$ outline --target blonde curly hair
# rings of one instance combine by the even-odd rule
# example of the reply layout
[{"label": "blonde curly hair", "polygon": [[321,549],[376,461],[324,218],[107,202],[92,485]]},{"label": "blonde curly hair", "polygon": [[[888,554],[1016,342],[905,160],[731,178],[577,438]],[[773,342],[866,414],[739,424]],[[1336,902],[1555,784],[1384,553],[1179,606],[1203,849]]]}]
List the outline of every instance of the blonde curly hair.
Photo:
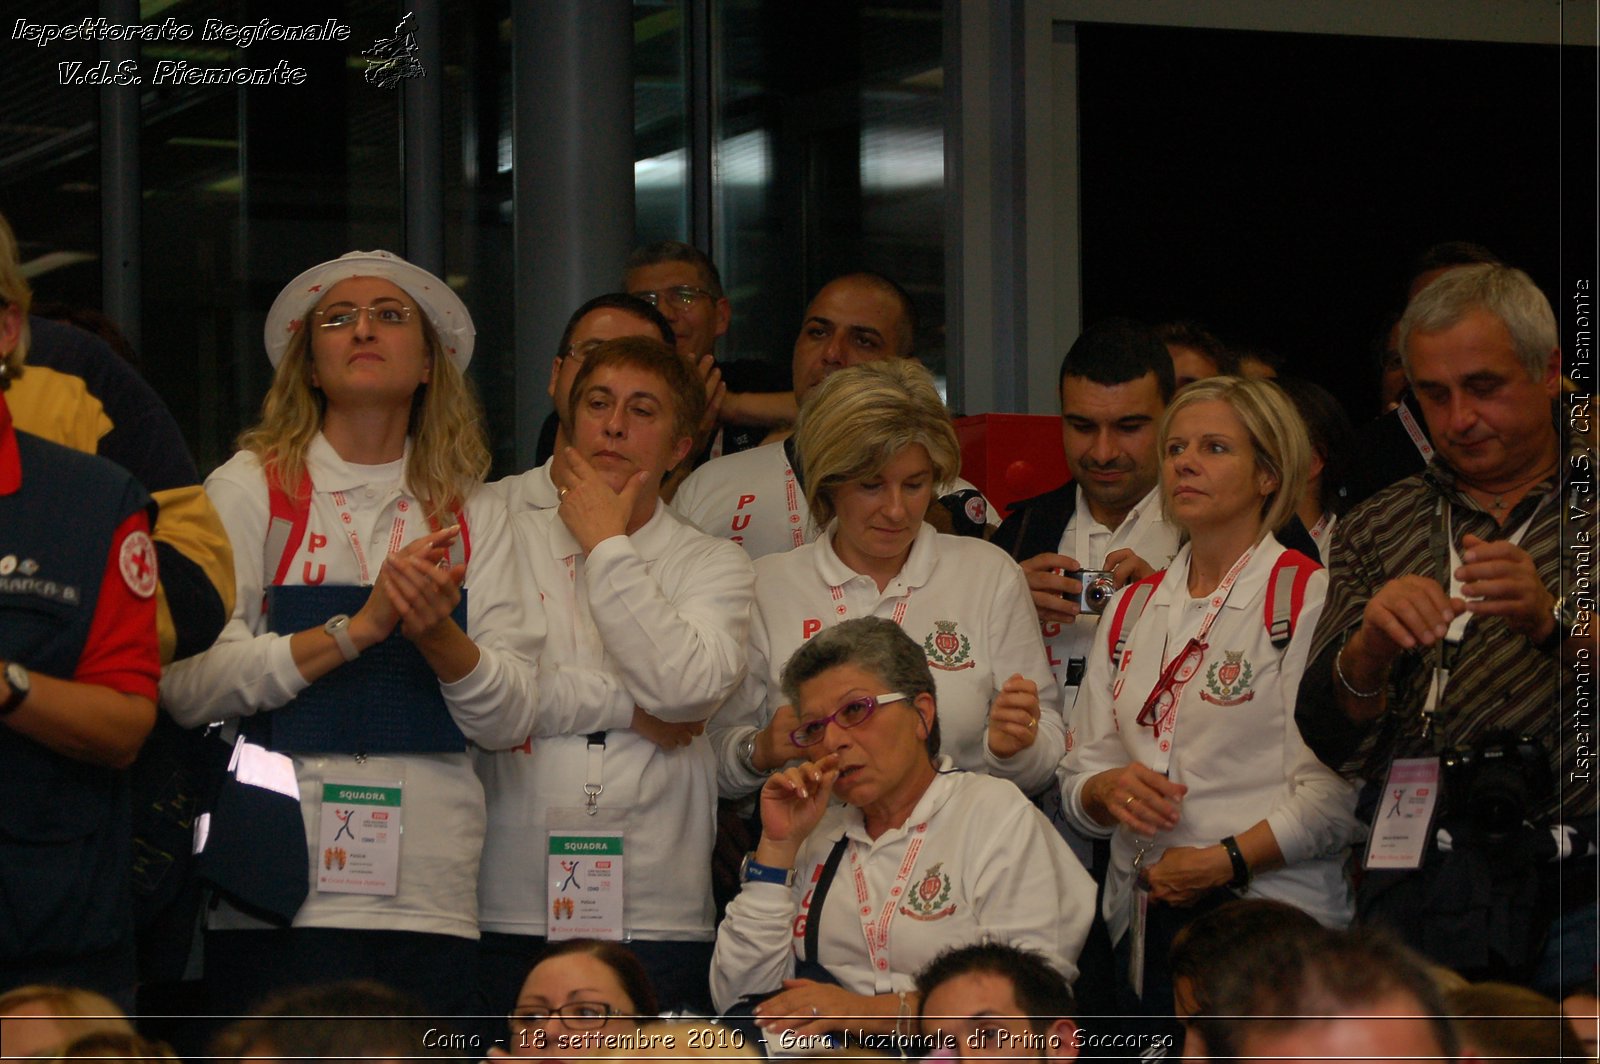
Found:
[{"label": "blonde curly hair", "polygon": [[[436,330],[425,313],[419,316],[430,367],[429,379],[413,396],[408,434],[412,444],[406,468],[407,489],[422,502],[428,517],[441,520],[460,507],[485,478],[490,466],[490,454],[483,425],[482,408],[470,383],[445,352]],[[313,384],[309,329],[301,329],[292,337],[264,399],[259,422],[239,435],[238,447],[256,455],[264,467],[273,466],[285,491],[296,491],[306,469],[306,451],[322,427],[327,397]]]}]

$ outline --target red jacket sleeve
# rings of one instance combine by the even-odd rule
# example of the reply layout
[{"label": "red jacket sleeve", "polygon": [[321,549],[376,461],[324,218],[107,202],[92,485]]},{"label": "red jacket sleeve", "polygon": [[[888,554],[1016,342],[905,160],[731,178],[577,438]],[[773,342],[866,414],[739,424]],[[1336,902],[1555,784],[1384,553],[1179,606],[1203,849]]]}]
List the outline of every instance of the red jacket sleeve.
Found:
[{"label": "red jacket sleeve", "polygon": [[124,520],[113,536],[88,638],[73,678],[77,681],[99,685],[124,693],[157,699],[160,670],[157,629],[156,554],[149,533],[149,519],[143,507]]}]

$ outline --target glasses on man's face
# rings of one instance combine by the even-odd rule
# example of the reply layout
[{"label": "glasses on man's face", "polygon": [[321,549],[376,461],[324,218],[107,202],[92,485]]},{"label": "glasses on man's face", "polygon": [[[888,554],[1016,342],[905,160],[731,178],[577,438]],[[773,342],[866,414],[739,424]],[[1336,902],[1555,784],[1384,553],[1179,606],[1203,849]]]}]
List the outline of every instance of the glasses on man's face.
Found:
[{"label": "glasses on man's face", "polygon": [[587,356],[607,341],[598,338],[594,338],[569,344],[566,350],[566,356],[576,363],[581,364]]},{"label": "glasses on man's face", "polygon": [[368,306],[360,306],[348,303],[337,303],[314,311],[313,316],[318,322],[320,328],[334,330],[350,327],[356,324],[361,314],[365,313],[371,323],[387,326],[400,326],[409,322],[414,314],[411,307],[396,301],[382,301]]},{"label": "glasses on man's face", "polygon": [[713,299],[713,294],[704,289],[687,284],[656,290],[637,291],[630,294],[658,308],[664,305],[685,309],[690,308],[701,302]]},{"label": "glasses on man's face", "polygon": [[1175,690],[1193,678],[1202,662],[1207,645],[1192,637],[1177,657],[1165,668],[1137,716],[1136,721],[1137,726],[1149,726],[1159,738],[1160,723],[1170,712],[1176,700]]},{"label": "glasses on man's face", "polygon": [[570,1030],[592,1030],[602,1027],[616,1012],[608,1004],[600,1002],[572,1002],[553,1008],[532,1008],[510,1014],[508,1020],[514,1030],[537,1027],[545,1024],[552,1016],[557,1017],[562,1026]]},{"label": "glasses on man's face", "polygon": [[910,699],[911,695],[895,692],[876,696],[867,696],[851,701],[828,716],[805,723],[790,733],[791,742],[798,747],[808,747],[822,741],[829,723],[837,722],[841,728],[850,729],[863,723],[870,718],[879,706]]}]

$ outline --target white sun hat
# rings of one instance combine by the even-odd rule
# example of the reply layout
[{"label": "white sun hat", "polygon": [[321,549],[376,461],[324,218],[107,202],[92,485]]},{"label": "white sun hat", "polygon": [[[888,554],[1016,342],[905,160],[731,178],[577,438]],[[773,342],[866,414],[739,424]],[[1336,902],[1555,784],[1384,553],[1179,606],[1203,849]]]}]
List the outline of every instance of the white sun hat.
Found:
[{"label": "white sun hat", "polygon": [[392,282],[413,299],[427,316],[438,335],[446,353],[458,370],[466,371],[475,345],[475,329],[465,304],[447,284],[433,274],[386,250],[361,251],[357,250],[312,267],[291,280],[276,297],[265,321],[264,341],[271,365],[278,367],[293,336],[303,328],[310,311],[328,288],[352,277],[377,277]]}]

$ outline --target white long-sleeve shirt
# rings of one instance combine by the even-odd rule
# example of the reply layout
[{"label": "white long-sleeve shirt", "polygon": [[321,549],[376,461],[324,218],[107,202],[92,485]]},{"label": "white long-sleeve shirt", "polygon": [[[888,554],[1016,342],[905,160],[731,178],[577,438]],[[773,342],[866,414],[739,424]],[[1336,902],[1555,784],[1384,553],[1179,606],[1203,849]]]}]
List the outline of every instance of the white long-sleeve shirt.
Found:
[{"label": "white long-sleeve shirt", "polygon": [[[476,937],[476,868],[485,821],[482,791],[465,752],[418,755],[293,755],[312,865],[311,892],[294,921],[296,927],[388,928]],[[279,559],[264,557],[270,514],[265,476],[255,455],[241,451],[207,478],[206,489],[229,534],[234,551],[237,591],[233,614],[212,649],[169,666],[162,680],[162,700],[180,723],[191,727],[280,708],[309,686],[294,663],[288,635],[268,632],[262,601]],[[472,549],[467,571],[468,633],[480,647],[480,662],[465,678],[439,686],[450,712],[467,739],[494,748],[516,742],[530,728],[540,693],[535,665],[544,637],[543,614],[522,607],[532,597],[526,572],[517,560],[503,506],[468,503],[466,514]],[[430,532],[421,505],[404,488],[405,458],[376,467],[347,463],[319,434],[306,453],[313,489],[305,536],[287,572],[289,584],[359,585],[360,564],[345,534],[341,511],[349,513],[373,578],[401,518],[400,545]],[[403,784],[402,837],[398,893],[392,896],[320,893],[315,889],[323,781]],[[263,928],[268,926],[223,905],[210,918],[213,928]]]},{"label": "white long-sleeve shirt", "polygon": [[1109,655],[1112,621],[1125,590],[1112,600],[1099,627],[1072,718],[1069,751],[1059,767],[1067,815],[1083,833],[1113,839],[1103,910],[1114,942],[1128,927],[1132,860],[1139,843],[1128,830],[1103,827],[1089,817],[1082,804],[1082,788],[1094,774],[1136,761],[1158,768],[1167,763],[1170,780],[1187,785],[1176,828],[1156,836],[1143,861],[1148,868],[1171,846],[1211,846],[1266,819],[1285,858],[1285,867],[1255,876],[1245,894],[1281,900],[1300,907],[1329,927],[1348,924],[1352,908],[1342,871],[1345,852],[1361,830],[1353,814],[1355,791],[1316,758],[1302,740],[1292,714],[1296,693],[1327,591],[1327,573],[1319,569],[1311,575],[1289,645],[1281,652],[1271,645],[1263,612],[1270,573],[1283,548],[1268,535],[1240,573],[1209,634],[1208,651],[1182,693],[1169,751],[1162,751],[1150,727],[1135,722],[1164,665],[1198,630],[1210,598],[1190,599],[1187,588],[1191,547],[1184,545],[1126,636],[1123,671],[1113,668]]},{"label": "white long-sleeve shirt", "polygon": [[[719,786],[724,797],[737,797],[757,791],[766,776],[749,771],[739,747],[769,722],[777,708],[787,703],[778,680],[788,657],[816,632],[850,618],[873,616],[896,620],[910,637],[923,645],[935,678],[943,749],[959,768],[1009,779],[1029,795],[1052,784],[1065,739],[1060,689],[1052,680],[1026,582],[1020,568],[1001,550],[982,540],[940,534],[924,522],[900,573],[880,592],[873,578],[853,571],[833,550],[833,525],[819,540],[786,553],[759,558],[756,563],[756,604],[751,629],[749,674],[711,730],[718,757]],[[987,745],[989,707],[1007,679],[1016,672],[1039,687],[1040,719],[1034,744],[1010,758],[998,758]]]},{"label": "white long-sleeve shirt", "polygon": [[599,807],[624,815],[625,925],[632,937],[654,940],[708,940],[711,936],[710,856],[715,826],[715,765],[708,740],[702,734],[681,750],[666,751],[629,729],[635,704],[662,720],[681,722],[707,720],[738,685],[744,674],[753,573],[748,558],[736,545],[705,536],[660,503],[652,519],[635,533],[604,540],[586,557],[554,509],[524,511],[515,521],[519,546],[542,591],[549,632],[541,663],[541,696],[535,718],[516,749],[477,753],[476,764],[488,797],[490,829],[485,846],[480,889],[483,928],[498,932],[542,936],[546,928],[548,813],[582,807],[590,774],[587,734],[606,730]]},{"label": "white long-sleeve shirt", "polygon": [[[817,960],[851,993],[873,995],[914,989],[915,974],[944,949],[991,939],[1038,951],[1071,982],[1091,920],[1096,886],[1049,822],[1015,787],[996,779],[955,769],[942,757],[937,776],[902,825],[870,839],[859,810],[850,805],[832,805],[799,849],[793,887],[761,882],[745,883],[719,928],[711,972],[712,999],[721,1011],[745,995],[778,990],[804,952],[807,921],[820,919]],[[875,967],[866,948],[851,857],[842,858],[820,914],[811,911],[814,888],[831,848],[846,835],[863,872],[869,909],[878,918],[913,844],[919,847],[888,930],[885,969]]]}]

